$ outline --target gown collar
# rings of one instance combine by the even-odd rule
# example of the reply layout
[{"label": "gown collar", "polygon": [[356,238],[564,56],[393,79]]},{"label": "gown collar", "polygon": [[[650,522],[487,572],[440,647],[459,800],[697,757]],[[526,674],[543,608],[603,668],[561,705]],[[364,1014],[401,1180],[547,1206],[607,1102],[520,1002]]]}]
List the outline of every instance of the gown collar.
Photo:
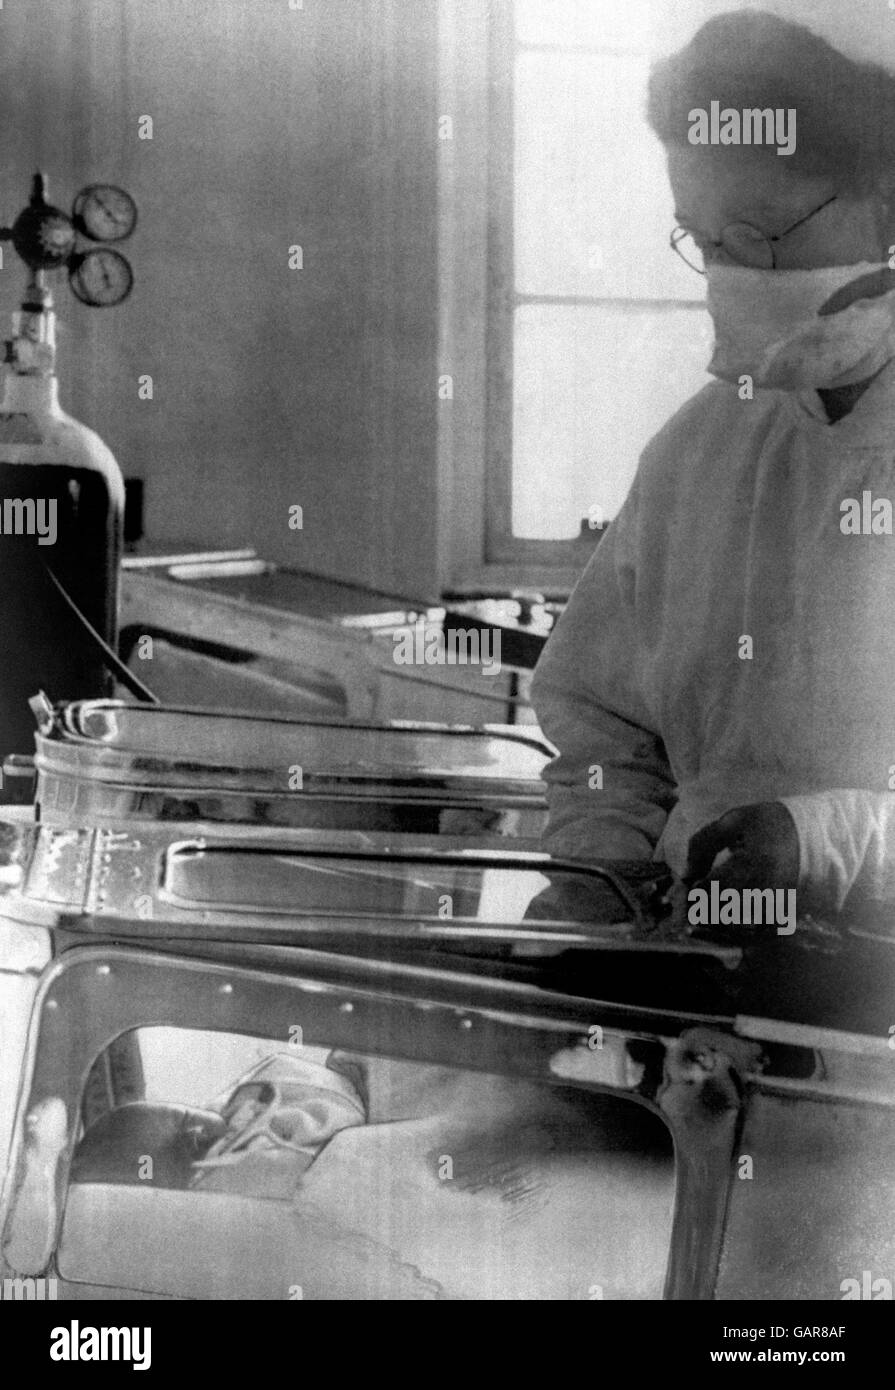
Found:
[{"label": "gown collar", "polygon": [[866,447],[888,445],[895,449],[895,354],[880,371],[849,413],[834,422],[830,423],[822,401],[816,390],[783,393],[788,411],[801,427],[821,432],[832,441]]}]

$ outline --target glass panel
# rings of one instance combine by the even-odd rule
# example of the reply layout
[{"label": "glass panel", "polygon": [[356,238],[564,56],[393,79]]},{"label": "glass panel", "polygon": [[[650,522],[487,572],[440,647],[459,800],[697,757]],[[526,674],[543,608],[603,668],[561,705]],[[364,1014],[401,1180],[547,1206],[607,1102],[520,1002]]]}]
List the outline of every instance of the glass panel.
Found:
[{"label": "glass panel", "polygon": [[643,112],[648,64],[641,58],[528,52],[517,59],[515,117],[515,271],[517,292],[537,295],[698,300],[704,298],[704,280],[673,254],[667,242],[675,222],[661,144],[647,126]]},{"label": "glass panel", "polygon": [[[556,1044],[557,1077],[553,1083],[409,1060],[304,1043],[297,1024],[292,1043],[176,1029],[143,1028],[116,1040],[115,1049],[129,1048],[148,1079],[140,1095],[122,1100],[111,1087],[107,1108],[86,1124],[75,1149],[57,1263],[62,1279],[101,1286],[109,1298],[119,1290],[202,1299],[639,1299],[660,1297],[670,1235],[674,1185],[673,1147],[663,1122],[622,1095],[599,1095],[561,1082],[562,1044]],[[607,1037],[606,1076],[623,1085],[627,1044],[619,1038],[612,1058]]]},{"label": "glass panel", "polygon": [[871,6],[865,12],[855,6],[843,6],[840,0],[626,0],[623,4],[616,0],[514,0],[517,41],[529,45],[553,45],[569,49],[593,48],[605,51],[659,54],[676,50],[686,44],[699,26],[714,15],[742,9],[770,10],[791,21],[817,28],[822,15],[823,35],[846,51],[866,60],[868,40],[881,47],[886,37],[884,7]]},{"label": "glass panel", "polygon": [[[615,0],[514,0],[514,6],[517,41],[532,45],[558,45],[569,48],[590,47],[636,52],[647,49],[658,18],[657,12],[667,7],[667,0],[627,0],[623,6]],[[676,0],[676,8],[680,8],[680,0]]]},{"label": "glass panel", "polygon": [[526,305],[517,309],[514,340],[513,498],[512,526],[515,537],[557,539],[575,537],[592,507],[601,507],[604,521],[616,514],[628,491],[643,447],[679,406],[705,384],[711,343],[711,322],[702,310],[631,305],[599,306]]},{"label": "glass panel", "polygon": [[70,707],[65,720],[76,738],[88,738],[99,766],[127,771],[138,781],[142,770],[157,777],[159,763],[180,776],[213,769],[226,781],[241,785],[263,776],[265,783],[287,791],[291,767],[298,763],[306,777],[341,777],[353,782],[412,779],[416,781],[463,776],[492,780],[537,780],[550,754],[530,741],[483,732],[452,732],[448,729],[382,728],[256,718],[144,706],[119,706],[101,701]]},{"label": "glass panel", "polygon": [[[294,1056],[295,1048],[285,1041],[278,1047],[269,1038],[196,1030],[185,1033],[180,1029],[159,1026],[139,1030],[130,1036],[139,1046],[145,1087],[143,1097],[146,1101],[202,1107],[211,1102],[215,1104],[232,1089],[233,1079],[252,1070],[265,1060],[281,1053]],[[304,1043],[303,1057],[324,1064],[329,1050]],[[187,1044],[189,1052],[189,1066],[184,1066]]]},{"label": "glass panel", "polygon": [[[519,924],[527,917],[591,923],[630,919],[631,913],[607,881],[583,871],[551,871],[549,878],[535,869],[506,868],[412,862],[403,864],[244,851],[187,847],[169,851],[164,878],[164,896],[179,906],[213,907],[246,911],[274,911],[323,915],[379,913],[397,917],[465,918],[496,924]],[[539,911],[538,896],[550,887],[551,916]]]}]

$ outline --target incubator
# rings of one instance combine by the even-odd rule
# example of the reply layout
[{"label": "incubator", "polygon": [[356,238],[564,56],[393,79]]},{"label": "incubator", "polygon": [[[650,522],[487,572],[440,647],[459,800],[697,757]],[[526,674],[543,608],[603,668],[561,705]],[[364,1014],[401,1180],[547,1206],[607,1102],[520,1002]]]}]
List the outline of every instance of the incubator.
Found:
[{"label": "incubator", "polygon": [[888,1041],[892,939],[887,923],[806,923],[791,937],[710,927],[691,934],[659,912],[662,866],[564,864],[526,850],[446,852],[437,837],[132,822],[125,827],[4,826],[1,844],[5,891],[0,899],[0,993],[7,1075],[18,1083],[0,1088],[0,1276],[56,1279],[63,1299],[119,1297],[306,1299],[838,1299],[850,1269],[890,1269],[895,1250],[877,1215],[892,1199],[893,1075]]}]

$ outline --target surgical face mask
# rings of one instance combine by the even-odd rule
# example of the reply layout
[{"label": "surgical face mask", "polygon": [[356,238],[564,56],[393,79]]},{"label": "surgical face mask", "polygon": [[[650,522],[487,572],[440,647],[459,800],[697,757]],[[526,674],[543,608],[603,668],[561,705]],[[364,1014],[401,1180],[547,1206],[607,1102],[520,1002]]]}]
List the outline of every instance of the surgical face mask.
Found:
[{"label": "surgical face mask", "polygon": [[875,298],[860,299],[837,313],[821,317],[819,311],[837,291],[866,275],[887,269],[886,263],[861,263],[853,265],[790,271],[770,271],[718,264],[709,265],[707,306],[715,327],[715,349],[708,369],[714,376],[737,383],[744,374],[750,376],[754,385],[792,391],[827,388],[862,381],[875,374],[895,353],[895,288]]}]

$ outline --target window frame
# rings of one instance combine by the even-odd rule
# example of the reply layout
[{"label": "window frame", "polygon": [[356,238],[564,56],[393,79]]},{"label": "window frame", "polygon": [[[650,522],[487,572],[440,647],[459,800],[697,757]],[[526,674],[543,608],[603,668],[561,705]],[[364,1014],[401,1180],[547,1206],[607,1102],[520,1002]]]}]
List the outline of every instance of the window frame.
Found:
[{"label": "window frame", "polygon": [[440,534],[446,539],[441,570],[445,589],[455,593],[488,592],[532,586],[559,598],[569,594],[604,531],[565,541],[514,538],[511,533],[513,406],[513,321],[517,299],[514,282],[513,73],[515,50],[513,0],[444,0],[440,20],[439,110],[453,117],[453,140],[443,142],[439,183],[439,373],[453,376],[453,400],[439,402],[439,460]]},{"label": "window frame", "polygon": [[[440,574],[445,591],[458,594],[487,593],[517,588],[538,589],[549,597],[565,598],[569,594],[610,524],[567,540],[518,538],[512,535],[514,315],[525,303],[628,304],[628,297],[518,294],[514,285],[514,70],[517,53],[513,0],[442,0],[439,31],[439,111],[453,117],[453,140],[440,142],[438,233],[439,253],[439,372],[453,378],[453,400],[439,401],[438,434]],[[668,299],[677,308],[704,307],[700,298]]]}]

